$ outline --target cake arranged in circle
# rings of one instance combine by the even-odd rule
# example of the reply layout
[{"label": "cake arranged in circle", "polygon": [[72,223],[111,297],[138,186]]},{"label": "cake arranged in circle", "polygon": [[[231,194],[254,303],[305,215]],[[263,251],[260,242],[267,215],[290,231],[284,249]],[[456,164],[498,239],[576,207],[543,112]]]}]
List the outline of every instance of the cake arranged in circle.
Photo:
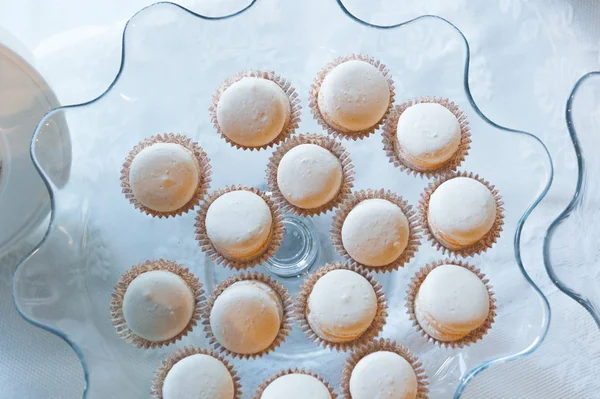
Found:
[{"label": "cake arranged in circle", "polygon": [[257,399],[279,399],[283,398],[290,399],[332,399],[329,388],[318,378],[312,375],[297,372],[283,375],[277,378],[268,384]]},{"label": "cake arranged in circle", "polygon": [[358,57],[347,57],[338,60],[327,66],[318,79],[318,90],[316,94],[317,110],[324,121],[330,128],[337,132],[349,134],[369,131],[374,129],[382,121],[389,110],[393,99],[393,90],[386,72],[369,62]]},{"label": "cake arranged in circle", "polygon": [[484,238],[493,227],[497,217],[497,205],[494,195],[486,185],[474,178],[458,176],[441,183],[430,196],[428,205],[427,220],[429,229],[437,241],[446,248],[457,250],[472,246]]},{"label": "cake arranged in circle", "polygon": [[396,353],[388,351],[378,351],[369,354],[359,360],[351,372],[349,383],[350,399],[416,399],[418,391],[418,381],[414,370],[410,363],[403,357]]},{"label": "cake arranged in circle", "polygon": [[402,112],[398,119],[396,135],[398,143],[398,155],[407,166],[420,171],[429,171],[437,169],[445,164],[452,158],[459,148],[461,140],[461,127],[459,121],[453,113],[441,104],[433,102],[429,103],[422,102],[412,105]]},{"label": "cake arranged in circle", "polygon": [[231,84],[226,83],[219,91],[220,96],[217,101],[215,113],[216,125],[223,136],[243,148],[263,148],[276,140],[287,128],[293,111],[288,94],[273,80],[258,76],[245,76]]},{"label": "cake arranged in circle", "polygon": [[213,245],[224,257],[235,260],[244,260],[251,259],[261,254],[269,243],[273,224],[273,218],[271,210],[263,198],[253,192],[244,190],[238,190],[225,193],[218,197],[210,206],[206,214],[206,233]]},{"label": "cake arranged in circle", "polygon": [[400,207],[393,203],[384,199],[375,198],[365,200],[357,204],[348,214],[342,226],[341,234],[343,246],[350,256],[359,263],[368,266],[377,267],[390,264],[400,256],[408,245],[410,230],[408,219]]},{"label": "cake arranged in circle", "polygon": [[442,264],[429,272],[419,287],[414,300],[414,310],[416,318],[421,328],[430,336],[439,341],[450,342],[460,340],[482,326],[488,318],[490,311],[490,299],[488,289],[481,279],[472,271],[464,267],[451,264]]},{"label": "cake arranged in circle", "polygon": [[268,349],[274,342],[279,335],[281,327],[284,321],[284,309],[283,300],[275,290],[264,282],[253,280],[242,280],[234,283],[223,290],[215,300],[209,315],[210,328],[217,342],[226,349],[235,354],[248,355],[258,354]]}]

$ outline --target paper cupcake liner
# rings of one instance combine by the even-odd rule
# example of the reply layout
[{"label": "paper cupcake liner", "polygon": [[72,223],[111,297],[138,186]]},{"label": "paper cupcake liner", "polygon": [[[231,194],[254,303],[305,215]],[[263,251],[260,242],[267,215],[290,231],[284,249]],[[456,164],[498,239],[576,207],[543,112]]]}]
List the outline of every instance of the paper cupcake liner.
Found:
[{"label": "paper cupcake liner", "polygon": [[[162,259],[151,260],[140,263],[134,266],[123,274],[115,286],[110,305],[110,316],[112,323],[118,335],[126,341],[140,348],[149,349],[159,348],[176,342],[189,333],[197,324],[203,311],[205,300],[204,291],[201,283],[198,278],[186,268],[181,265],[174,262]],[[129,328],[123,314],[123,301],[125,293],[129,285],[135,278],[144,273],[156,270],[162,270],[171,272],[181,277],[193,293],[195,300],[194,312],[186,328],[174,337],[168,340],[155,342],[147,340],[133,333]]]},{"label": "paper cupcake liner", "polygon": [[[354,167],[350,159],[350,155],[344,147],[338,142],[331,138],[314,134],[306,134],[293,137],[285,141],[275,150],[268,163],[266,174],[267,185],[272,193],[274,199],[283,211],[306,217],[315,216],[325,213],[337,207],[351,195],[354,179]],[[287,201],[279,189],[277,181],[277,173],[279,165],[284,155],[293,148],[302,144],[313,144],[318,145],[328,150],[339,159],[342,166],[342,172],[343,176],[340,189],[335,197],[325,205],[316,208],[308,209],[301,208],[294,205]]]},{"label": "paper cupcake liner", "polygon": [[[377,337],[384,327],[388,315],[387,310],[387,300],[383,288],[379,283],[366,269],[359,267],[347,265],[340,262],[335,262],[323,266],[307,276],[300,289],[295,302],[295,317],[301,329],[307,336],[311,340],[324,348],[339,351],[347,351],[368,343]],[[352,341],[338,343],[328,341],[318,336],[312,329],[307,319],[308,298],[316,282],[327,273],[340,269],[349,270],[355,272],[366,278],[373,287],[377,298],[377,313],[370,327],[360,336],[356,339]]]},{"label": "paper cupcake liner", "polygon": [[[469,123],[466,116],[455,103],[446,98],[430,97],[422,97],[420,98],[411,100],[399,105],[395,106],[392,110],[384,125],[382,132],[382,138],[385,152],[389,159],[390,163],[411,175],[423,177],[430,177],[437,176],[455,171],[465,159],[468,154],[470,148],[471,138]],[[403,112],[411,106],[420,103],[436,103],[442,105],[451,112],[457,119],[459,123],[461,131],[461,137],[458,149],[450,159],[435,169],[424,169],[412,164],[402,156],[397,138],[397,127],[399,119]]]},{"label": "paper cupcake liner", "polygon": [[[336,58],[325,66],[319,73],[311,86],[309,93],[309,106],[314,117],[319,125],[325,129],[330,134],[337,138],[340,137],[354,140],[363,139],[374,133],[383,123],[389,115],[394,101],[395,93],[394,83],[390,72],[386,65],[374,58],[364,54],[352,54]],[[344,131],[330,125],[326,122],[321,113],[318,106],[318,95],[323,81],[328,73],[330,73],[334,68],[343,63],[351,60],[358,60],[366,62],[376,67],[387,80],[390,92],[390,99],[387,111],[381,119],[375,125],[368,129],[356,132]]]},{"label": "paper cupcake liner", "polygon": [[[425,233],[427,240],[431,242],[434,247],[445,255],[446,254],[453,256],[470,257],[485,252],[495,244],[500,235],[503,230],[504,218],[504,210],[502,198],[496,188],[488,182],[477,175],[472,173],[471,172],[454,172],[441,176],[429,184],[421,196],[419,204],[419,222]],[[474,179],[485,185],[493,195],[496,203],[496,218],[490,230],[483,238],[473,245],[459,249],[448,248],[436,238],[429,225],[428,220],[428,209],[430,198],[434,191],[443,183],[457,177],[466,177]]]},{"label": "paper cupcake liner", "polygon": [[[202,148],[194,141],[188,137],[174,133],[164,133],[149,137],[139,142],[131,151],[123,164],[123,169],[121,169],[121,190],[127,199],[132,203],[134,207],[147,215],[165,218],[179,216],[188,212],[198,205],[210,187],[210,178],[211,172],[210,160]],[[200,171],[198,185],[193,197],[185,205],[178,209],[170,212],[161,212],[148,208],[137,201],[129,183],[129,169],[136,155],[140,153],[143,149],[157,143],[172,143],[180,145],[191,151],[198,162],[198,167]]]},{"label": "paper cupcake liner", "polygon": [[[207,196],[201,205],[196,218],[196,239],[201,249],[205,254],[219,265],[223,264],[233,270],[239,270],[253,267],[261,264],[267,261],[275,254],[281,245],[285,230],[283,216],[281,211],[276,205],[273,200],[260,190],[255,188],[237,185],[239,186],[229,186],[213,192]],[[250,258],[246,259],[232,259],[221,253],[214,247],[207,234],[205,220],[209,208],[217,198],[226,193],[239,190],[249,191],[260,196],[266,203],[270,209],[272,214],[272,228],[266,245],[257,254]]]},{"label": "paper cupcake liner", "polygon": [[[198,205],[210,187],[211,177],[211,169],[210,160],[205,152],[198,144],[188,137],[179,134],[171,133],[165,133],[153,136],[143,140],[134,147],[128,155],[124,162],[121,172],[121,182],[122,192],[125,196],[135,208],[148,215],[161,218],[165,218],[178,216],[188,212]],[[194,195],[184,206],[174,211],[168,212],[162,212],[151,209],[143,205],[137,201],[132,191],[129,180],[130,167],[133,160],[142,150],[156,143],[172,143],[181,145],[192,152],[198,163],[200,174],[198,186]]]},{"label": "paper cupcake liner", "polygon": [[[202,315],[202,324],[210,345],[218,353],[224,353],[235,358],[245,359],[261,357],[266,354],[270,353],[283,343],[291,331],[293,319],[293,304],[292,297],[282,285],[270,277],[260,273],[254,272],[245,272],[233,276],[223,281],[216,287],[211,295],[207,300],[207,304]],[[213,333],[210,323],[210,314],[218,296],[222,294],[225,289],[237,282],[249,280],[261,282],[266,284],[274,290],[280,298],[283,306],[283,320],[278,335],[270,346],[266,349],[260,352],[252,354],[242,354],[230,351],[219,343]]]},{"label": "paper cupcake liner", "polygon": [[331,399],[336,399],[338,396],[328,382],[324,378],[317,374],[307,370],[295,368],[296,369],[288,369],[282,370],[269,378],[262,383],[260,385],[252,397],[252,399],[260,399],[265,389],[273,382],[277,379],[283,376],[291,374],[302,374],[311,376],[321,381],[326,387],[329,391]]},{"label": "paper cupcake liner", "polygon": [[[229,78],[213,93],[212,101],[209,110],[212,124],[220,135],[225,140],[232,146],[238,149],[254,151],[269,148],[283,141],[292,135],[299,126],[301,110],[300,100],[297,93],[289,81],[272,71],[252,70],[240,72]],[[288,96],[290,104],[290,115],[287,123],[277,137],[269,143],[262,146],[254,147],[245,146],[237,143],[228,138],[223,132],[218,124],[217,115],[217,106],[224,91],[233,84],[246,77],[255,77],[269,80],[277,84],[285,93]]]},{"label": "paper cupcake liner", "polygon": [[350,388],[350,380],[352,372],[360,360],[373,353],[383,351],[395,353],[404,358],[411,366],[417,378],[418,387],[417,392],[416,399],[429,399],[429,383],[422,363],[414,353],[404,346],[399,344],[394,341],[387,339],[379,339],[356,349],[350,355],[346,362],[343,370],[340,384],[341,388],[341,393],[344,398],[351,399]]},{"label": "paper cupcake liner", "polygon": [[[493,288],[489,283],[489,279],[477,268],[463,261],[452,259],[445,259],[439,261],[427,264],[417,272],[410,282],[407,290],[406,301],[407,314],[419,333],[429,341],[443,348],[462,348],[470,345],[482,339],[488,332],[491,328],[495,320],[496,312],[496,300],[494,296]],[[481,326],[471,332],[467,336],[455,341],[441,341],[429,335],[421,326],[418,322],[416,316],[414,302],[419,289],[421,285],[429,273],[437,267],[449,264],[463,267],[469,270],[479,277],[484,284],[488,292],[489,300],[489,313],[487,318]]]},{"label": "paper cupcake liner", "polygon": [[[416,212],[411,205],[400,196],[388,190],[380,189],[378,190],[363,190],[353,193],[340,207],[336,212],[333,218],[330,231],[331,235],[332,244],[338,253],[349,265],[356,266],[360,266],[374,272],[390,272],[398,269],[408,263],[415,255],[420,244],[421,234],[421,229]],[[342,228],[345,220],[352,209],[361,202],[369,199],[384,199],[396,205],[403,211],[409,222],[409,237],[407,247],[397,259],[386,265],[378,267],[364,265],[354,260],[346,250],[342,241]]]},{"label": "paper cupcake liner", "polygon": [[154,375],[151,391],[151,399],[163,399],[162,391],[165,378],[175,364],[187,357],[198,354],[208,355],[218,360],[223,363],[231,375],[234,383],[234,399],[242,399],[242,393],[240,380],[234,367],[230,364],[226,358],[208,349],[190,346],[189,347],[185,347],[172,354],[162,361]]}]

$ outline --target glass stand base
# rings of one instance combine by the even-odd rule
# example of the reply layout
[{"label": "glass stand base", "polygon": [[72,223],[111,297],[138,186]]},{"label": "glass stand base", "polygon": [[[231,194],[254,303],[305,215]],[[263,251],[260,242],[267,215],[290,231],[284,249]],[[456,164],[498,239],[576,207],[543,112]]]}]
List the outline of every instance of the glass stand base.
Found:
[{"label": "glass stand base", "polygon": [[309,271],[313,264],[319,252],[319,241],[317,236],[314,231],[314,227],[310,220],[288,215],[284,219],[285,232],[280,250],[263,266],[270,272],[280,277],[296,277]]}]

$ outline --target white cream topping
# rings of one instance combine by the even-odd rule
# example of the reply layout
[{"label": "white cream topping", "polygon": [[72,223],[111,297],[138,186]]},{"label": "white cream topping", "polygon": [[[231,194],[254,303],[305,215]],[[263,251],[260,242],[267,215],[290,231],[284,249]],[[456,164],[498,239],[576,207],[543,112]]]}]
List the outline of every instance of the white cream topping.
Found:
[{"label": "white cream topping", "polygon": [[175,274],[164,270],[156,270],[144,273],[135,278],[127,288],[123,300],[123,314],[128,327],[135,334],[149,341],[156,342],[163,341],[173,338],[185,329],[192,317],[195,306],[195,301],[193,293],[182,278]]},{"label": "white cream topping", "polygon": [[457,177],[442,183],[430,197],[428,219],[430,226],[446,239],[463,246],[472,245],[485,236],[492,227],[496,216],[496,203],[493,195],[487,187],[477,180],[465,177]]},{"label": "white cream topping", "polygon": [[216,299],[210,314],[210,324],[212,332],[219,343],[232,352],[243,354],[251,354],[261,352],[270,346],[278,335],[283,318],[283,305],[280,298],[274,290],[266,284],[258,281],[241,281],[233,284],[224,290]]},{"label": "white cream topping", "polygon": [[395,353],[386,351],[380,351],[368,355],[361,359],[356,365],[351,374],[349,386],[352,399],[415,399],[418,391],[418,381],[415,373],[409,362],[399,355]]},{"label": "white cream topping", "polygon": [[211,356],[202,354],[195,354],[184,358],[175,364],[168,373],[163,384],[162,395],[163,399],[233,399],[235,392],[233,379],[229,371],[223,363],[217,359]]},{"label": "white cream topping", "polygon": [[489,297],[487,289],[479,277],[466,268],[454,265],[442,265],[432,270],[427,276],[421,285],[415,299],[418,303],[420,310],[436,325],[450,333],[468,333],[482,325],[489,315]]},{"label": "white cream topping", "polygon": [[390,102],[390,90],[387,80],[377,68],[366,62],[352,59],[337,66],[327,74],[322,83],[318,95],[318,107],[323,117],[331,125],[352,132],[368,129],[378,123],[385,114]]},{"label": "white cream topping", "polygon": [[319,207],[328,203],[337,195],[342,183],[342,166],[339,159],[327,149],[314,144],[302,144],[290,149],[282,158],[277,169],[277,181],[279,189],[288,202],[296,206],[306,209],[311,209]]},{"label": "white cream topping", "polygon": [[198,187],[200,175],[198,163],[192,152],[179,144],[171,143],[156,143],[144,149],[134,157],[129,169],[129,180],[133,195],[138,202],[150,209],[161,212],[170,212],[180,209],[192,199]]},{"label": "white cream topping", "polygon": [[384,266],[396,260],[407,247],[409,235],[409,223],[407,218],[398,206],[386,200],[380,199],[369,199],[361,202],[350,211],[342,226],[342,243],[349,255],[359,263],[369,266]]},{"label": "white cream topping", "polygon": [[435,103],[420,103],[411,106],[404,111],[398,120],[397,131],[397,137],[401,152],[409,156],[411,161],[421,167],[434,167],[444,163],[452,157],[459,147],[461,136],[460,124],[454,114],[442,105]]},{"label": "white cream topping", "polygon": [[330,393],[326,386],[318,379],[312,376],[303,374],[289,374],[278,378],[266,387],[261,396],[261,399],[331,399]]},{"label": "white cream topping", "polygon": [[361,275],[353,271],[338,269],[329,272],[320,278],[313,287],[308,299],[308,315],[307,319],[313,331],[323,339],[334,342],[343,342],[353,340],[365,332],[372,323],[377,313],[377,298],[371,283]]},{"label": "white cream topping", "polygon": [[282,132],[290,117],[291,108],[288,96],[277,84],[268,79],[253,77],[245,77],[227,88],[222,94],[217,106],[217,120],[220,128],[224,135],[237,144],[250,147],[258,147],[270,143]]},{"label": "white cream topping", "polygon": [[226,193],[217,198],[210,206],[207,212],[205,224],[208,237],[216,248],[225,255],[234,258],[242,258],[253,254],[263,248],[269,237],[272,225],[272,216],[269,206],[260,196],[249,191],[241,190]]}]

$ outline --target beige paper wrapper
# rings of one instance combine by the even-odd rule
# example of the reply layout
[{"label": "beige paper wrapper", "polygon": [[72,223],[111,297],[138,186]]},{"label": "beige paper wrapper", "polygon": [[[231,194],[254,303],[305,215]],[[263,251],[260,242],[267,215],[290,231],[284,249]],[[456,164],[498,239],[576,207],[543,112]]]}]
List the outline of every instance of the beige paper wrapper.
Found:
[{"label": "beige paper wrapper", "polygon": [[163,399],[162,391],[164,382],[167,375],[175,364],[187,357],[198,354],[208,355],[222,362],[228,370],[233,379],[234,387],[234,399],[242,399],[242,393],[240,381],[236,371],[226,358],[208,349],[189,346],[179,350],[163,360],[155,373],[151,390],[151,399]]},{"label": "beige paper wrapper", "polygon": [[[209,194],[201,205],[196,218],[196,239],[202,251],[209,257],[219,265],[223,264],[234,270],[240,270],[253,267],[261,264],[267,261],[275,254],[281,245],[285,231],[283,217],[281,210],[277,207],[273,200],[260,190],[255,188],[237,185],[226,187]],[[270,209],[272,214],[272,226],[270,235],[266,245],[256,254],[247,259],[237,259],[229,258],[225,255],[219,252],[217,248],[211,242],[207,234],[205,220],[209,208],[217,198],[226,193],[241,190],[249,191],[260,196],[266,203]]]},{"label": "beige paper wrapper", "polygon": [[352,352],[347,360],[343,370],[340,384],[341,388],[341,393],[344,398],[351,399],[350,388],[350,380],[353,370],[361,359],[373,353],[382,351],[395,353],[404,358],[411,366],[417,378],[418,387],[416,399],[429,399],[428,380],[423,367],[422,363],[414,353],[404,346],[399,344],[394,341],[387,339],[379,339],[356,349]]},{"label": "beige paper wrapper", "polygon": [[[268,163],[266,174],[267,185],[273,194],[273,197],[283,211],[306,217],[315,216],[328,212],[338,206],[351,195],[354,179],[354,167],[350,159],[350,155],[340,143],[331,138],[314,134],[306,134],[293,137],[283,142],[274,152]],[[326,149],[338,158],[342,166],[342,172],[343,176],[340,189],[335,198],[326,204],[317,208],[309,209],[300,208],[287,201],[279,189],[277,181],[277,174],[279,165],[284,155],[293,148],[302,144],[311,144],[318,145]]]},{"label": "beige paper wrapper", "polygon": [[[443,348],[462,348],[470,345],[482,339],[491,328],[495,320],[496,312],[496,300],[494,297],[493,287],[489,284],[489,280],[480,270],[465,262],[453,259],[446,259],[430,263],[421,268],[411,280],[407,289],[406,302],[407,314],[419,333],[429,341]],[[489,300],[489,313],[487,318],[481,326],[470,333],[466,336],[456,341],[441,341],[431,336],[421,327],[416,318],[414,302],[419,289],[421,285],[429,273],[434,269],[439,266],[447,264],[460,266],[469,270],[482,280],[488,292]]]},{"label": "beige paper wrapper", "polygon": [[[378,189],[380,190],[363,190],[355,192],[349,199],[344,202],[336,212],[333,218],[330,232],[333,246],[346,262],[353,266],[360,266],[374,272],[390,272],[398,269],[408,263],[415,255],[420,244],[421,234],[421,228],[418,221],[418,217],[412,206],[407,203],[402,197],[388,190]],[[384,199],[398,206],[406,216],[409,222],[409,240],[406,248],[400,256],[394,261],[387,265],[377,267],[364,265],[359,263],[350,256],[343,245],[341,232],[345,220],[352,209],[361,202],[368,199]]]},{"label": "beige paper wrapper", "polygon": [[[300,122],[301,109],[300,100],[297,93],[289,81],[272,71],[251,70],[240,72],[229,78],[213,93],[212,101],[209,110],[212,123],[219,134],[232,146],[238,149],[254,151],[269,148],[283,141],[292,135],[298,127]],[[277,84],[285,93],[288,96],[290,104],[290,116],[288,121],[278,136],[271,142],[262,146],[256,147],[250,147],[239,144],[231,140],[222,132],[217,119],[217,106],[224,91],[233,84],[246,77],[255,77],[269,80]]]},{"label": "beige paper wrapper", "polygon": [[[422,177],[430,177],[437,176],[455,171],[465,159],[468,154],[470,148],[471,138],[469,123],[465,115],[455,103],[446,98],[428,97],[421,97],[396,106],[392,110],[384,125],[382,132],[382,138],[385,151],[390,163],[409,174]],[[397,135],[397,127],[399,119],[403,112],[411,106],[420,103],[436,103],[441,105],[448,109],[458,120],[461,130],[461,137],[458,149],[449,160],[435,168],[431,169],[423,169],[413,164],[411,164],[409,160],[404,158],[400,150]]]},{"label": "beige paper wrapper", "polygon": [[277,379],[283,376],[291,374],[302,374],[311,376],[321,381],[329,391],[331,399],[336,399],[338,396],[328,382],[323,378],[319,375],[310,371],[303,369],[297,369],[290,369],[282,370],[269,378],[262,383],[258,388],[252,397],[252,399],[260,399],[265,389],[273,382]]},{"label": "beige paper wrapper", "polygon": [[[204,151],[198,144],[187,137],[179,134],[171,133],[166,133],[153,136],[146,139],[137,144],[128,155],[124,162],[121,172],[121,182],[122,192],[125,196],[134,206],[137,209],[148,215],[161,218],[165,218],[178,216],[188,212],[198,205],[210,187],[211,177],[211,169],[210,160]],[[129,180],[130,167],[133,160],[142,150],[156,143],[172,143],[181,145],[192,152],[198,163],[199,169],[199,179],[198,186],[194,195],[191,200],[182,207],[172,212],[164,212],[156,211],[145,206],[137,201],[132,191]]]},{"label": "beige paper wrapper", "polygon": [[[207,301],[207,305],[202,316],[202,324],[210,345],[219,353],[224,353],[235,358],[245,359],[261,357],[266,354],[270,353],[283,343],[291,331],[294,314],[292,297],[282,285],[270,277],[260,273],[254,272],[243,272],[243,273],[233,276],[221,282],[215,289]],[[277,293],[281,300],[283,307],[283,319],[279,333],[271,345],[266,349],[260,352],[252,354],[242,354],[233,352],[227,349],[218,342],[212,331],[210,323],[210,315],[215,302],[217,298],[225,289],[237,282],[249,280],[258,281],[268,285]]]},{"label": "beige paper wrapper", "polygon": [[[470,257],[484,252],[491,248],[500,236],[504,222],[504,210],[502,198],[496,188],[487,181],[472,173],[463,171],[451,173],[441,176],[429,184],[421,196],[419,204],[419,222],[425,233],[427,240],[431,242],[433,246],[444,254],[448,254],[453,256]],[[492,193],[496,202],[496,218],[490,230],[481,240],[474,244],[465,248],[457,249],[447,247],[436,238],[429,225],[428,220],[428,209],[430,197],[437,188],[444,182],[457,177],[466,177],[474,179],[485,185]]]},{"label": "beige paper wrapper", "polygon": [[[335,262],[330,264],[327,264],[308,275],[301,287],[295,302],[295,317],[302,331],[306,334],[308,338],[324,348],[340,351],[348,351],[365,344],[371,341],[379,335],[386,323],[387,315],[387,300],[383,288],[376,279],[363,268],[344,264],[340,262]],[[356,340],[340,343],[327,341],[318,336],[311,328],[307,319],[308,299],[317,281],[326,274],[331,271],[340,269],[349,270],[355,272],[366,278],[373,287],[377,298],[377,312],[371,326],[360,336]]]},{"label": "beige paper wrapper", "polygon": [[[205,306],[205,300],[204,291],[201,283],[197,277],[186,268],[172,261],[161,259],[142,262],[134,266],[123,274],[115,286],[110,305],[110,317],[118,335],[126,341],[140,348],[149,349],[159,348],[176,342],[184,337],[196,326]],[[156,270],[161,270],[168,271],[175,274],[182,278],[193,294],[195,299],[195,305],[193,315],[185,329],[176,336],[168,340],[156,342],[149,341],[133,333],[129,328],[123,314],[123,299],[126,291],[129,285],[135,278],[144,273]]]},{"label": "beige paper wrapper", "polygon": [[[386,65],[374,58],[364,54],[352,54],[337,58],[328,64],[319,72],[312,85],[309,92],[309,106],[314,117],[319,125],[325,129],[330,134],[337,138],[338,137],[356,140],[365,138],[374,133],[383,123],[389,115],[394,101],[395,93],[394,83],[390,72]],[[368,129],[356,132],[344,131],[330,125],[326,122],[321,113],[318,106],[318,97],[321,85],[327,74],[340,64],[353,60],[358,60],[366,62],[376,67],[387,80],[390,92],[390,100],[387,111],[378,123]]]}]

